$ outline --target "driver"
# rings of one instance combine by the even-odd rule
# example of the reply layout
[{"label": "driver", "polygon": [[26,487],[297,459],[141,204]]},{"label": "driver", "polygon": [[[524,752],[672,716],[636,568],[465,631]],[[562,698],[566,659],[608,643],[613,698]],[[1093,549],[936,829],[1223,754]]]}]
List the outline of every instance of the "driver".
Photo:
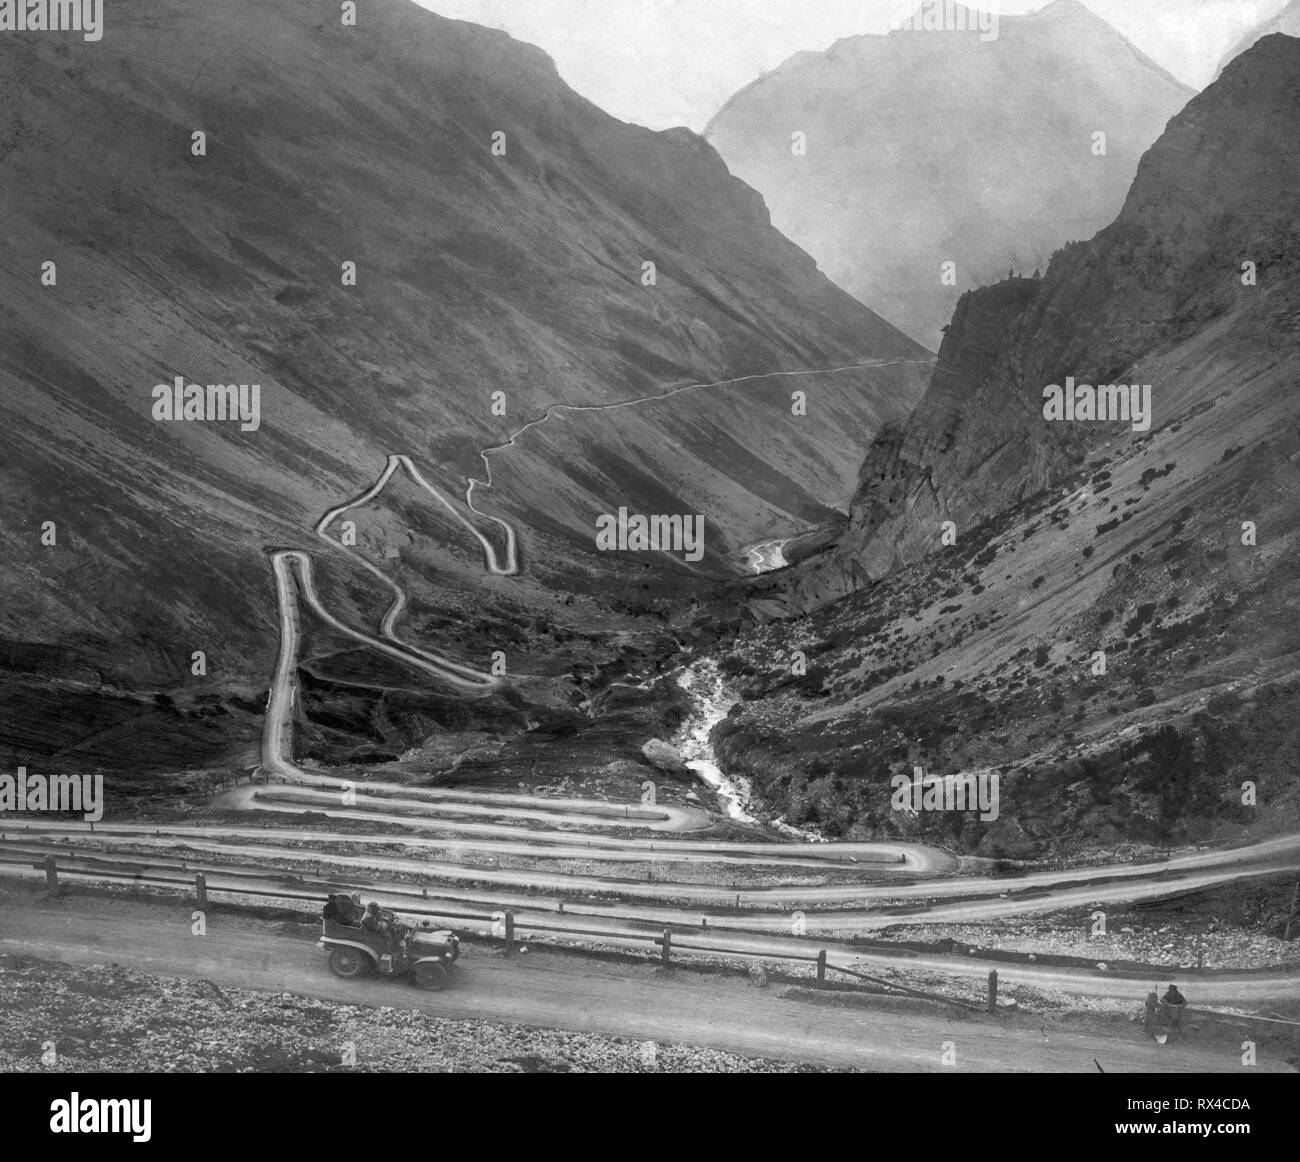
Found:
[{"label": "driver", "polygon": [[372,901],[366,905],[361,925],[362,929],[373,936],[384,936],[391,945],[391,937],[388,925],[383,918],[377,903]]},{"label": "driver", "polygon": [[402,947],[411,931],[410,927],[398,920],[395,913],[388,909],[380,908],[380,916],[387,925],[390,936],[395,946]]},{"label": "driver", "polygon": [[361,925],[363,930],[375,936],[383,936],[392,952],[398,952],[402,945],[403,927],[395,922],[391,913],[381,909],[376,902],[372,901],[366,905]]}]

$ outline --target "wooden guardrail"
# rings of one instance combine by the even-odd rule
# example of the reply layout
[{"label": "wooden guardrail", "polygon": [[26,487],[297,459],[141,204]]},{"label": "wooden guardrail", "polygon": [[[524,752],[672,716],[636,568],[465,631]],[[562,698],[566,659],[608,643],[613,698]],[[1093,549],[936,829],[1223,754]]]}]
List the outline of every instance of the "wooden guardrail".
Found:
[{"label": "wooden guardrail", "polygon": [[[987,1007],[908,986],[829,962],[825,947],[813,952],[764,953],[693,940],[690,930],[663,928],[660,934],[628,928],[580,928],[517,918],[511,909],[494,908],[486,912],[447,908],[433,909],[402,905],[399,910],[407,914],[487,924],[492,937],[503,941],[507,955],[513,955],[520,932],[540,933],[562,942],[574,937],[612,941],[645,941],[650,948],[658,947],[661,966],[671,970],[673,952],[722,956],[742,960],[784,963],[803,962],[815,964],[815,986],[824,987],[828,970],[901,993],[971,1010],[996,1012],[997,971],[990,971]],[[56,855],[46,854],[39,863],[33,863],[30,854],[25,859],[0,856],[0,864],[44,870],[47,888],[56,895],[62,890],[60,875],[68,878],[107,879],[174,889],[191,889],[200,906],[208,904],[210,893],[271,899],[319,901],[337,883],[303,884],[302,888],[208,884],[209,877],[230,879],[250,878],[249,872],[186,869],[185,876],[168,876],[146,870],[117,870],[107,867],[81,869],[65,865],[60,869]],[[420,899],[429,899],[428,888],[422,886]],[[562,899],[556,914],[564,915]],[[94,863],[93,857],[82,862]]]},{"label": "wooden guardrail", "polygon": [[[896,990],[901,993],[960,1007],[973,1011],[982,1011],[985,1007],[968,1002],[917,989],[841,966],[830,965],[831,970],[881,986]],[[990,973],[990,994],[987,1009],[991,1012],[996,1012],[996,989],[997,973],[993,969]]]},{"label": "wooden guardrail", "polygon": [[[671,967],[672,951],[719,955],[737,959],[781,962],[802,961],[818,964],[818,982],[825,981],[826,950],[815,953],[763,953],[691,940],[689,932],[678,932],[676,938],[668,927],[657,933],[627,928],[579,928],[517,917],[511,909],[492,909],[486,912],[447,908],[426,908],[402,904],[398,910],[412,915],[485,923],[495,938],[503,940],[510,954],[521,932],[544,934],[561,941],[570,936],[620,941],[644,941],[650,948],[659,947],[661,963]],[[192,890],[196,900],[207,903],[212,893],[269,899],[318,901],[336,884],[305,885],[301,888],[234,885],[208,882],[213,877],[235,878],[239,873],[198,869],[184,876],[168,876],[144,870],[84,869],[60,865],[52,853],[37,861],[0,856],[0,865],[17,866],[45,871],[47,889],[55,893],[62,891],[61,876],[67,879],[111,879],[133,884]],[[423,887],[421,899],[428,899],[428,889]],[[563,915],[562,901],[557,913]]]}]

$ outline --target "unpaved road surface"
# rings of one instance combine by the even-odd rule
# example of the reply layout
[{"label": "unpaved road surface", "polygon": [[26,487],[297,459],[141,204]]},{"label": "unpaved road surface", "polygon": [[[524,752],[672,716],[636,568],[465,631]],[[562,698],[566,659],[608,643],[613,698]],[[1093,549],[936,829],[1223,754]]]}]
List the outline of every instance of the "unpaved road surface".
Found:
[{"label": "unpaved road surface", "polygon": [[[887,1001],[869,1009],[782,998],[780,985],[757,989],[742,977],[679,970],[667,978],[650,965],[612,963],[539,949],[510,958],[479,945],[468,945],[449,991],[426,994],[405,983],[368,979],[345,981],[333,977],[308,925],[283,924],[212,913],[206,936],[191,935],[191,906],[68,898],[48,900],[28,896],[21,908],[0,905],[0,953],[82,964],[113,963],[158,974],[211,980],[215,984],[315,996],[328,1000],[420,1010],[443,1017],[488,1020],[722,1049],[745,1055],[878,1071],[1096,1072],[1095,1058],[1107,1072],[1242,1072],[1239,1047],[1228,1044],[1156,1044],[1135,1023],[1117,1022],[1080,1029],[1026,1014],[977,1015],[969,1019],[923,1004],[906,1008]],[[1284,1062],[1261,1053],[1255,1072],[1293,1071]],[[945,1048],[956,1053],[955,1065],[943,1065]]]},{"label": "unpaved road surface", "polygon": [[[825,948],[829,966],[869,972],[901,971],[963,984],[971,997],[981,991],[989,968],[997,968],[1003,988],[1048,989],[1056,994],[1139,1002],[1177,976],[1197,1004],[1244,1006],[1252,1010],[1295,1000],[1300,975],[1291,969],[1240,972],[1158,968],[1146,972],[1118,971],[1100,967],[1052,965],[885,947],[866,949],[824,939],[731,930],[720,926],[696,926],[693,913],[672,910],[659,926],[628,919],[623,905],[570,904],[562,914],[526,896],[494,892],[486,899],[481,889],[440,888],[432,895],[409,884],[394,883],[370,884],[362,900],[376,899],[417,922],[423,919],[487,936],[491,930],[490,915],[502,916],[501,908],[510,907],[521,939],[544,931],[547,939],[580,946],[593,944],[643,953],[667,925],[674,926],[673,946],[679,954],[701,954],[735,963],[750,961],[805,965]],[[209,871],[205,885],[211,899],[241,907],[270,905],[278,899],[308,900],[314,905],[340,886],[332,881],[306,878],[288,880],[275,873],[229,875]],[[193,874],[177,864],[130,864],[131,872],[156,877],[183,891],[193,886]],[[85,870],[70,870],[67,860],[60,862],[60,876],[77,884],[103,880],[102,858]],[[35,886],[45,877],[39,866],[12,867],[5,874]]]}]

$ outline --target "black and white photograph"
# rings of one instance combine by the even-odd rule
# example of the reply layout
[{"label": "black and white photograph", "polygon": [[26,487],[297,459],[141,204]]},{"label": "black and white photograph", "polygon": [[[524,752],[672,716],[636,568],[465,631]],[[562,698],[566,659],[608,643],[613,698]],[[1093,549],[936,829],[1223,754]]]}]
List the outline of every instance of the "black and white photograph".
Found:
[{"label": "black and white photograph", "polygon": [[[1249,1138],[1289,1102],[1300,1053],[1300,0],[0,0],[0,1059],[8,1128],[36,1143],[164,1145],[189,1098],[236,1106],[266,1093],[260,1075],[345,1075],[347,1090],[293,1082],[281,1103],[396,1103],[418,1143],[425,1074],[862,1074],[882,1108],[925,1090],[1085,1117],[1077,1142]],[[302,1122],[269,1125],[265,1145],[309,1145]]]}]

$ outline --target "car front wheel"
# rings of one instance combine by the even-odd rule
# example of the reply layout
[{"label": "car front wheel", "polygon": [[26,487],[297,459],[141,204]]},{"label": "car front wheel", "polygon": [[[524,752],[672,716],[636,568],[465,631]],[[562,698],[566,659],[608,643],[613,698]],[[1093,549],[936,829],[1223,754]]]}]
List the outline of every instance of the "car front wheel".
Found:
[{"label": "car front wheel", "polygon": [[441,964],[434,962],[418,963],[414,969],[416,983],[422,988],[436,991],[440,991],[446,988],[449,980],[447,969]]}]

